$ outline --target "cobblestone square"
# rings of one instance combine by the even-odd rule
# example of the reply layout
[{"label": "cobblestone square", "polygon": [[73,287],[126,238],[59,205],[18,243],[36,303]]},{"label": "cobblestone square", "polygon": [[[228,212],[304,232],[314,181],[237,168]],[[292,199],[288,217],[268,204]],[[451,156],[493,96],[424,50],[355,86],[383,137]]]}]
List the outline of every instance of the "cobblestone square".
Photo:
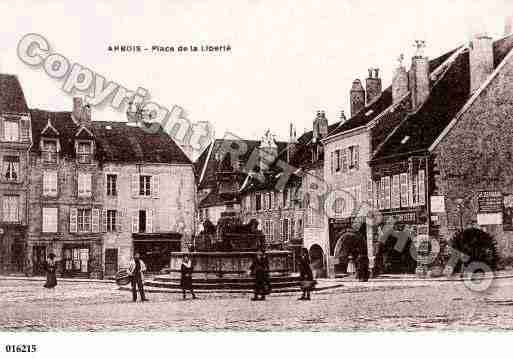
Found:
[{"label": "cobblestone square", "polygon": [[513,329],[513,287],[511,279],[496,279],[490,290],[485,293],[476,293],[469,290],[460,282],[385,281],[364,283],[345,282],[343,287],[314,293],[311,302],[297,301],[298,293],[271,294],[265,302],[250,302],[250,294],[200,293],[198,300],[182,300],[180,294],[149,293],[150,302],[144,303],[133,303],[129,292],[119,290],[115,284],[88,282],[61,282],[53,291],[43,288],[43,281],[1,280],[0,285],[0,307],[2,311],[0,327],[4,331],[42,331],[65,330],[69,331],[152,330],[180,331],[235,330],[279,331],[296,330],[320,331],[327,330],[415,330],[433,329],[466,330]]}]

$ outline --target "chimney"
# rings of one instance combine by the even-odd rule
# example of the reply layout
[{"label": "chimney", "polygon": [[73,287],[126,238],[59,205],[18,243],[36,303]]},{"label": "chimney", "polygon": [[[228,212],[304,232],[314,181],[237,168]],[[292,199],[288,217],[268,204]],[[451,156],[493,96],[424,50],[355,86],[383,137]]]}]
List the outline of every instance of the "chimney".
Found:
[{"label": "chimney", "polygon": [[355,116],[357,113],[365,107],[365,91],[359,79],[355,79],[353,82],[352,87],[350,91],[350,101],[351,113],[351,117]]},{"label": "chimney", "polygon": [[396,103],[408,93],[409,87],[408,78],[408,74],[403,64],[404,56],[405,55],[401,54],[398,59],[398,66],[395,71],[393,76],[392,83],[392,91],[393,103]]},{"label": "chimney", "polygon": [[347,120],[345,114],[344,110],[341,110],[340,116],[339,118],[340,124],[342,124]]},{"label": "chimney", "polygon": [[471,93],[475,92],[485,81],[493,71],[493,64],[494,60],[493,55],[493,45],[492,38],[485,33],[481,33],[474,36],[470,43],[470,54],[469,52],[470,60]]},{"label": "chimney", "polygon": [[77,123],[78,124],[82,125],[86,125],[90,124],[91,120],[91,108],[89,104],[85,103],[81,97],[73,97],[73,108],[72,113],[73,117]]},{"label": "chimney", "polygon": [[317,111],[316,116],[314,119],[313,124],[313,128],[312,141],[315,142],[319,139],[320,135],[319,136],[318,120],[320,119],[321,115],[321,111]]},{"label": "chimney", "polygon": [[428,59],[424,54],[424,50],[427,44],[422,40],[415,40],[416,53],[413,57],[409,77],[409,84],[412,100],[412,109],[415,110],[425,102],[429,96],[430,91],[429,68],[429,63]]},{"label": "chimney", "polygon": [[287,148],[287,163],[290,163],[296,152],[297,146],[296,130],[293,124],[291,122],[289,130],[289,142]]},{"label": "chimney", "polygon": [[382,83],[379,77],[379,68],[372,68],[367,71],[369,71],[369,76],[366,80],[366,97],[367,95],[366,102],[368,104],[372,102],[372,101],[380,96],[382,91]]},{"label": "chimney", "polygon": [[313,126],[313,136],[314,142],[315,142],[320,139],[326,137],[328,133],[328,121],[326,117],[325,112],[321,110],[322,111],[317,111],[316,118],[314,119]]},{"label": "chimney", "polygon": [[259,148],[260,161],[259,166],[261,172],[263,173],[268,172],[270,166],[274,163],[276,159],[278,154],[278,149],[274,137],[268,129],[262,139]]}]

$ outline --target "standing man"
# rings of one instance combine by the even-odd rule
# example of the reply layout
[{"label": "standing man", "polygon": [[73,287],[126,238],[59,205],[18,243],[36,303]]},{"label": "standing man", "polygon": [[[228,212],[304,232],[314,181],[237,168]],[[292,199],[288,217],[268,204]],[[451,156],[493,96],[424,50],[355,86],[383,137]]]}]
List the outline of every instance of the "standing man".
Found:
[{"label": "standing man", "polygon": [[144,262],[140,258],[140,253],[136,252],[133,258],[130,262],[128,270],[128,273],[131,279],[132,293],[134,303],[137,299],[137,293],[136,286],[138,287],[140,295],[141,301],[145,301],[149,300],[145,298],[144,288],[143,286],[144,276],[143,272],[147,271],[146,270],[146,266]]}]

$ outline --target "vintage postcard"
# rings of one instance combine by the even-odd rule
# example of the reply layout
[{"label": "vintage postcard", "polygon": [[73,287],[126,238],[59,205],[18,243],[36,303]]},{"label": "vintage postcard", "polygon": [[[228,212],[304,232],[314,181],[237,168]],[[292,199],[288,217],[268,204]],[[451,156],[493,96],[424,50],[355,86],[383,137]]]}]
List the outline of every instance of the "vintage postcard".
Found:
[{"label": "vintage postcard", "polygon": [[[225,332],[251,339],[251,332],[298,332],[335,332],[340,339],[350,332],[466,333],[513,330],[513,1],[345,1],[298,2],[261,0],[229,1],[21,1],[7,0],[0,4],[0,289],[0,357],[39,356],[42,346],[37,334],[102,333],[106,342],[118,334],[169,333]],[[79,351],[93,350],[82,342]]]}]

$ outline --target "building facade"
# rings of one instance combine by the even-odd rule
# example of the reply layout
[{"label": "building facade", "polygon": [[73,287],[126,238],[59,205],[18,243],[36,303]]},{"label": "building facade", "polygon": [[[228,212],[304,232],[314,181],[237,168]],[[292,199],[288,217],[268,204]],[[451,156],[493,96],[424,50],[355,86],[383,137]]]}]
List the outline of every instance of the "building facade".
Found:
[{"label": "building facade", "polygon": [[26,244],[28,217],[27,210],[27,198],[29,170],[29,152],[32,137],[30,132],[31,118],[19,80],[15,75],[0,74],[0,159],[1,163],[0,184],[0,208],[1,212],[0,221],[0,272],[5,273],[27,271],[29,265],[26,260],[27,248]]}]

